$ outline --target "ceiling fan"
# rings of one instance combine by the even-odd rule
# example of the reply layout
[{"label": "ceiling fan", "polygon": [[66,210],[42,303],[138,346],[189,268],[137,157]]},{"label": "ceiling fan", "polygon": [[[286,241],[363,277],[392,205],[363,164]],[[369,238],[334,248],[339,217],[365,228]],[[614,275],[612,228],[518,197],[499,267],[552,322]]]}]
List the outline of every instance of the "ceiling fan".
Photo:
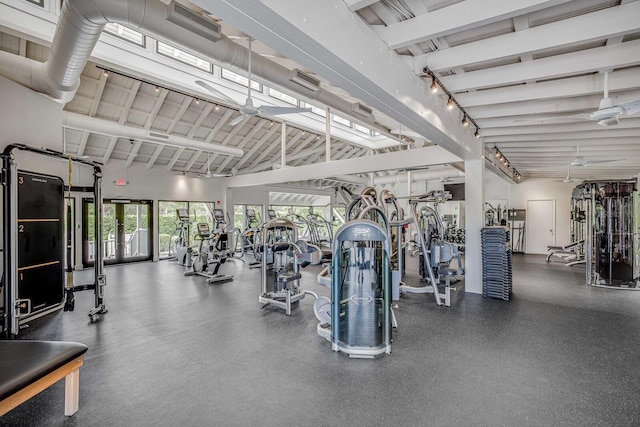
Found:
[{"label": "ceiling fan", "polygon": [[207,83],[200,80],[195,82],[199,85],[217,96],[229,101],[237,107],[241,115],[228,122],[230,126],[234,126],[240,123],[245,117],[256,116],[270,116],[311,112],[311,108],[289,107],[267,106],[254,106],[252,96],[251,98],[252,82],[252,48],[251,50],[252,39],[249,37],[248,58],[248,96],[243,105],[239,105],[224,94]]},{"label": "ceiling fan", "polygon": [[580,156],[579,147],[578,145],[577,148],[577,154],[575,159],[571,162],[570,166],[577,167],[585,167],[596,164],[608,163],[612,162],[619,161],[619,159],[611,160],[595,160],[593,161],[585,160],[583,156]]},{"label": "ceiling fan", "polygon": [[600,101],[598,109],[590,113],[550,117],[544,118],[534,119],[514,120],[517,121],[526,121],[540,123],[562,122],[573,119],[578,120],[584,120],[595,121],[600,125],[606,127],[619,124],[619,117],[622,115],[630,116],[640,112],[640,99],[635,100],[619,104],[614,107],[613,102],[609,95],[608,81],[610,70],[603,71],[604,79],[604,98]]},{"label": "ceiling fan", "polygon": [[567,176],[566,178],[558,182],[571,183],[580,181],[580,179],[576,179],[571,177],[570,170],[571,166],[569,166]]}]

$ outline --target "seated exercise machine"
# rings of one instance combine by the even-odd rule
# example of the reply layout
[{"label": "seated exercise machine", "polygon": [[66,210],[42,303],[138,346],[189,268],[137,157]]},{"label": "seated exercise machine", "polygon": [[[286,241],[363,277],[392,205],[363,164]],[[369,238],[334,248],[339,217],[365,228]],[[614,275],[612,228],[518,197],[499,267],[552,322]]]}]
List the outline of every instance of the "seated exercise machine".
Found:
[{"label": "seated exercise machine", "polygon": [[185,208],[179,208],[175,210],[177,218],[173,221],[176,227],[174,232],[171,236],[171,240],[169,255],[169,259],[175,259],[179,265],[185,266],[190,259],[189,236],[189,227],[192,222],[189,216],[188,210]]},{"label": "seated exercise machine", "polygon": [[553,256],[560,258],[565,264],[565,266],[571,266],[579,264],[586,263],[584,256],[584,240],[580,240],[563,246],[548,246],[548,253],[546,261],[550,262]]},{"label": "seated exercise machine", "polygon": [[[444,240],[444,227],[436,208],[437,204],[443,203],[452,196],[447,192],[433,191],[425,195],[409,199],[414,223],[418,229],[417,236],[419,244],[420,261],[419,265],[422,280],[429,282],[426,286],[417,287],[405,285],[400,285],[400,293],[432,293],[438,305],[450,306],[451,278],[464,274],[461,258],[457,245]],[[444,279],[444,293],[440,293],[439,286]],[[451,268],[451,263],[455,258],[457,262],[456,268]]]},{"label": "seated exercise machine", "polygon": [[317,327],[317,334],[331,342],[332,350],[344,352],[352,358],[370,358],[391,352],[392,328],[394,324],[393,313],[391,309],[391,268],[389,256],[391,250],[389,234],[386,228],[370,220],[360,219],[347,222],[337,231],[333,245],[333,252],[331,282],[331,299],[319,296],[314,303],[314,311],[320,322]]},{"label": "seated exercise machine", "polygon": [[310,243],[311,243],[321,248],[323,260],[327,261],[331,259],[332,252],[331,247],[333,239],[333,232],[331,224],[322,216],[314,212],[313,207],[309,207],[306,221],[308,225],[310,238]]},{"label": "seated exercise machine", "polygon": [[[198,250],[193,256],[190,269],[183,274],[186,276],[198,275],[206,277],[206,283],[212,283],[233,280],[233,276],[229,275],[219,274],[218,272],[221,265],[226,262],[226,257],[221,257],[219,252],[217,252],[213,238],[207,223],[197,223],[198,232],[195,239],[199,241],[199,246]],[[213,265],[213,270],[210,270],[210,265]]]},{"label": "seated exercise machine", "polygon": [[297,239],[297,228],[290,220],[283,218],[275,218],[265,224],[262,239],[263,245],[260,249],[262,264],[261,293],[258,300],[265,307],[271,305],[284,310],[287,315],[291,315],[292,304],[299,301],[309,294],[317,298],[315,293],[301,289],[299,285],[301,278],[299,267],[305,267],[309,265],[318,265],[321,261],[321,250],[316,246]]}]

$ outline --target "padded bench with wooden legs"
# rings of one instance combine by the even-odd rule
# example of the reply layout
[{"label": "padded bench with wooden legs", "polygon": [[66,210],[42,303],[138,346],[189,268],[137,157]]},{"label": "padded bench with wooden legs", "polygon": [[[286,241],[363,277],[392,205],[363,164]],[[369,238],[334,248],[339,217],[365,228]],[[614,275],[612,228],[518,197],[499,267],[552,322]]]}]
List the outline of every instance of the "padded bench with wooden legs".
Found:
[{"label": "padded bench with wooden legs", "polygon": [[65,378],[65,415],[70,416],[76,413],[79,407],[79,370],[83,363],[84,354],[87,350],[87,345],[73,342],[39,341],[0,341],[0,417],[60,380]]}]

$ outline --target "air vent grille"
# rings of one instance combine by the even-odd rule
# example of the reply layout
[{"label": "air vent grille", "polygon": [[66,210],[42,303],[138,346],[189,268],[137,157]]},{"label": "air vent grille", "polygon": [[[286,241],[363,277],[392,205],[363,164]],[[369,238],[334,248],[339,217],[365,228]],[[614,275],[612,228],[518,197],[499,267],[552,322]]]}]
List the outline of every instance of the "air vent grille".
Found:
[{"label": "air vent grille", "polygon": [[161,139],[164,140],[169,140],[169,135],[153,132],[149,132],[148,135],[151,138]]},{"label": "air vent grille", "polygon": [[167,20],[183,28],[211,41],[218,41],[221,37],[221,26],[202,17],[181,5],[173,1],[170,6],[170,12]]},{"label": "air vent grille", "polygon": [[319,80],[304,72],[298,69],[294,69],[289,72],[289,80],[309,90],[314,91],[318,91],[320,88],[320,80]]},{"label": "air vent grille", "polygon": [[369,107],[360,103],[354,103],[352,106],[352,111],[356,114],[360,115],[367,118],[372,118],[373,116],[373,112],[372,108]]}]

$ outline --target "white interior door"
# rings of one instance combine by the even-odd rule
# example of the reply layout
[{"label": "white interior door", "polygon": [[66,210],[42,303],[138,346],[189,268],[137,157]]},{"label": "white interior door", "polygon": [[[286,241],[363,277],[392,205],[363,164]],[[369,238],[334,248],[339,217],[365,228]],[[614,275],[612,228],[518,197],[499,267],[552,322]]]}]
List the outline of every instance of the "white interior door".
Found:
[{"label": "white interior door", "polygon": [[535,254],[544,254],[548,252],[548,245],[556,245],[555,236],[555,200],[527,200],[526,225],[526,253]]}]

